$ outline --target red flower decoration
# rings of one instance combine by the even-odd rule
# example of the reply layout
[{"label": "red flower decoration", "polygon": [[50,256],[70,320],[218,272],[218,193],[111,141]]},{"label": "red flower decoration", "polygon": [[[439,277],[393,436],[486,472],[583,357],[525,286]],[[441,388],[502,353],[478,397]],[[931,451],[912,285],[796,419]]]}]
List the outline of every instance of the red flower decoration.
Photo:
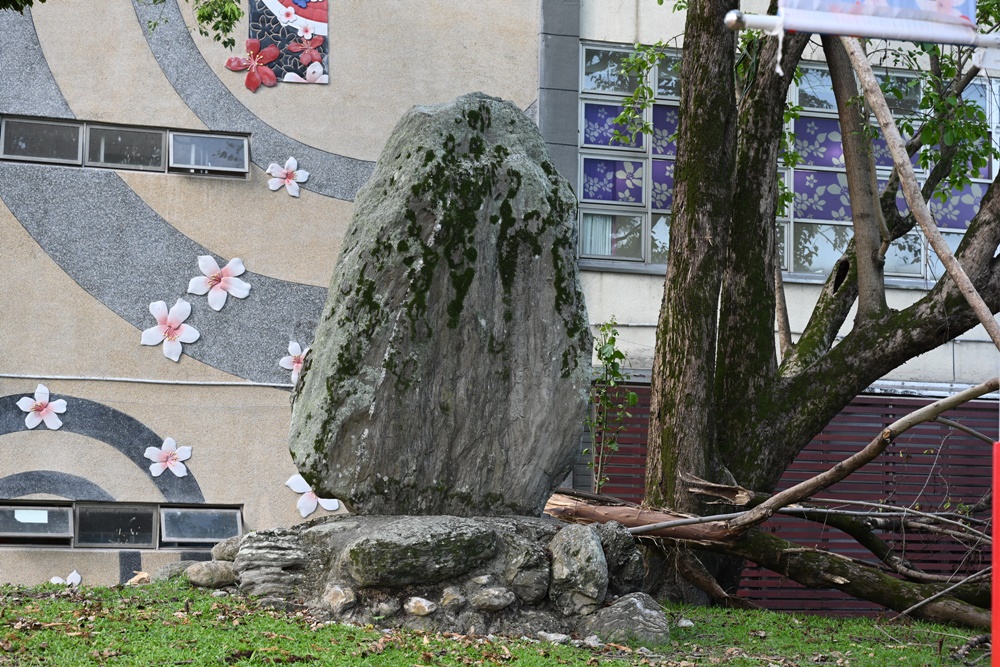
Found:
[{"label": "red flower decoration", "polygon": [[277,77],[267,65],[278,59],[280,55],[279,49],[273,44],[261,50],[259,39],[248,39],[246,43],[247,57],[243,58],[234,56],[227,60],[225,67],[233,71],[239,71],[248,70],[245,82],[246,87],[254,93],[261,84],[270,88],[277,84]]},{"label": "red flower decoration", "polygon": [[316,62],[322,63],[323,55],[316,50],[324,43],[324,36],[316,36],[308,40],[304,39],[300,42],[294,42],[287,45],[288,50],[293,53],[301,53],[300,60],[303,66],[307,66],[311,63]]}]

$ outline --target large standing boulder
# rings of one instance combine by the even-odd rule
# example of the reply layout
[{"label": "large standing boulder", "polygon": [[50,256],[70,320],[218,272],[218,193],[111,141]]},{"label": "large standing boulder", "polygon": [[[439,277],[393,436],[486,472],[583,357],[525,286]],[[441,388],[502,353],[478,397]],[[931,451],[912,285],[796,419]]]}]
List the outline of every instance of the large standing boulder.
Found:
[{"label": "large standing boulder", "polygon": [[591,340],[576,268],[575,198],[566,180],[555,172],[536,127],[514,104],[474,93],[442,105],[413,108],[395,128],[367,185],[357,194],[355,213],[332,279],[329,296],[294,403],[289,447],[297,467],[320,496],[340,498],[353,512],[365,514],[539,515],[549,494],[568,474],[575,458],[586,407]]}]

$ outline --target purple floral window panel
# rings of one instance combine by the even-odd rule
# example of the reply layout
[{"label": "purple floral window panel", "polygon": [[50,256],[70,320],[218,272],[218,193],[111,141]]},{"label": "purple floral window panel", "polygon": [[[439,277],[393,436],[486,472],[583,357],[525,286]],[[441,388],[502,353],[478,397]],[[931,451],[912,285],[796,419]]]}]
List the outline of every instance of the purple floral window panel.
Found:
[{"label": "purple floral window panel", "polygon": [[652,160],[652,174],[651,201],[653,209],[670,209],[672,202],[674,183],[674,170],[675,162],[671,160]]},{"label": "purple floral window panel", "polygon": [[851,212],[846,174],[842,172],[831,172],[796,170],[794,176],[794,192],[793,211],[796,218],[842,221],[851,221]]},{"label": "purple floral window panel", "polygon": [[655,156],[676,157],[676,141],[674,137],[678,127],[678,108],[673,106],[655,105],[653,109],[653,152]]},{"label": "purple floral window panel", "polygon": [[614,119],[623,111],[623,107],[619,105],[592,103],[584,103],[584,120],[583,141],[584,145],[607,147],[608,146],[623,146],[639,148],[643,147],[643,135],[639,132],[633,141],[620,142],[614,139],[613,132],[617,130],[624,133],[624,126],[615,123]]},{"label": "purple floral window panel", "polygon": [[[910,213],[901,187],[897,187],[896,196],[896,204],[898,212],[904,217]],[[887,183],[887,179],[878,179],[879,196],[885,191]]]},{"label": "purple floral window panel", "polygon": [[803,117],[795,120],[795,149],[801,157],[803,165],[845,168],[839,123],[837,119],[810,117]]},{"label": "purple floral window panel", "polygon": [[963,230],[967,228],[970,221],[978,213],[981,200],[989,184],[971,183],[961,190],[950,191],[946,201],[942,202],[935,194],[928,203],[929,207],[938,227]]},{"label": "purple floral window panel", "polygon": [[[884,168],[892,168],[894,163],[887,144],[884,139],[880,128],[873,126],[876,136],[872,141],[872,145],[876,166]],[[919,159],[919,153],[915,153],[910,159],[911,163],[915,169],[921,169],[918,165]]]},{"label": "purple floral window panel", "polygon": [[250,18],[249,37],[260,40],[262,49],[272,44],[277,46],[281,56],[270,65],[279,81],[285,82],[325,84],[329,82],[328,57],[328,0],[249,0]]},{"label": "purple floral window panel", "polygon": [[645,163],[641,161],[634,161],[591,158],[584,158],[583,198],[594,201],[628,203],[644,203],[644,198]]}]

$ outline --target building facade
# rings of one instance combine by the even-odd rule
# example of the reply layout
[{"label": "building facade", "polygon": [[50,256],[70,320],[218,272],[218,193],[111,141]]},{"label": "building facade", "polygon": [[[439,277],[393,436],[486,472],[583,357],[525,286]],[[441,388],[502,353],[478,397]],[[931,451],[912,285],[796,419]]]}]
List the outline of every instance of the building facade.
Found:
[{"label": "building facade", "polygon": [[[310,510],[328,511],[298,483],[286,444],[295,355],[309,346],[358,189],[365,182],[395,122],[411,106],[438,103],[475,90],[511,100],[537,121],[555,163],[580,197],[580,266],[592,324],[616,318],[638,379],[647,378],[662,288],[672,183],[672,134],[676,125],[677,80],[669,57],[655,73],[659,98],[650,113],[655,135],[628,147],[608,145],[609,122],[628,83],[615,74],[614,65],[633,43],[669,39],[682,33],[683,16],[648,0],[518,0],[490,3],[396,1],[374,5],[353,0],[250,0],[232,52],[198,31],[188,3],[66,0],[0,16],[0,324],[0,581],[34,584],[77,570],[88,584],[111,584],[182,558],[205,558],[210,543],[229,534],[292,524]],[[795,129],[813,160],[784,174],[797,199],[783,217],[786,287],[793,330],[800,331],[818,294],[822,271],[849,234],[835,127],[818,62],[794,91],[805,110]],[[992,373],[982,360],[994,350],[978,328],[894,372],[887,380],[910,390],[974,383]],[[938,269],[918,236],[894,251],[889,305],[905,305],[919,298]],[[993,175],[990,171],[946,211],[957,235]],[[260,37],[259,45],[243,44],[247,35]]]}]

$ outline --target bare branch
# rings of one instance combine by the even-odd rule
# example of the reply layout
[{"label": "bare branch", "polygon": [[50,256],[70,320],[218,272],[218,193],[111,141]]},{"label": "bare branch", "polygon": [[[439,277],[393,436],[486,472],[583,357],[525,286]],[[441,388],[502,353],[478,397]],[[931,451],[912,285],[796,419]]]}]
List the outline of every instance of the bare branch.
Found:
[{"label": "bare branch", "polygon": [[966,274],[955,258],[936,226],[921,192],[903,142],[870,66],[856,38],[842,37],[841,40],[851,60],[865,93],[866,100],[877,118],[896,167],[900,171],[901,183],[906,201],[922,231],[942,263],[996,346],[1000,351],[1000,326]]},{"label": "bare branch", "polygon": [[779,341],[780,358],[782,362],[793,348],[793,343],[787,305],[785,297],[784,286],[782,274],[782,270],[780,262],[776,261],[774,268],[775,296],[775,316]]},{"label": "bare branch", "polygon": [[936,600],[947,595],[961,586],[982,578],[992,573],[992,567],[988,567],[983,570],[967,577],[961,581],[909,607],[901,612],[894,620],[907,615]]},{"label": "bare branch", "polygon": [[905,416],[884,429],[881,434],[860,451],[827,471],[811,478],[775,495],[744,515],[729,522],[729,527],[737,531],[741,531],[764,521],[771,516],[776,509],[798,502],[839,481],[875,458],[900,434],[918,424],[934,419],[943,412],[978,397],[996,390],[1000,384],[1000,379],[994,378],[986,382],[949,397],[937,401]]}]

